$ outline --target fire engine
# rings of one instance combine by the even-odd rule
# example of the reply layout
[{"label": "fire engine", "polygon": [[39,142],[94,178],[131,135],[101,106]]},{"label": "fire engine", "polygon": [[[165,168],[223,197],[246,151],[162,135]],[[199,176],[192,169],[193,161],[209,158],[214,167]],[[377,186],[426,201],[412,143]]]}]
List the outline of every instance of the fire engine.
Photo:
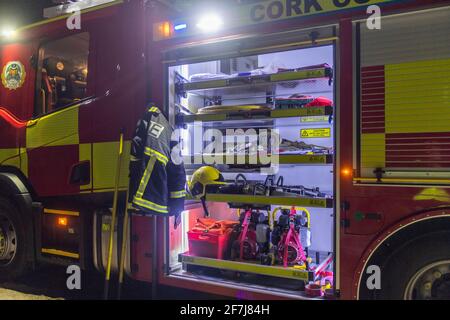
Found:
[{"label": "fire engine", "polygon": [[[187,1],[118,0],[69,3],[45,10],[46,20],[2,34],[0,53],[0,279],[11,279],[33,270],[39,263],[78,264],[84,269],[119,270],[121,245],[126,244],[125,271],[129,279],[168,286],[245,299],[307,299],[313,296],[346,299],[444,299],[450,297],[450,38],[450,0],[367,0],[257,1],[209,2],[197,7],[187,7]],[[116,206],[120,217],[125,206],[130,145],[136,123],[150,101],[158,106],[173,126],[180,129],[184,157],[196,157],[192,132],[231,129],[277,130],[282,139],[275,176],[262,175],[259,165],[245,163],[250,150],[232,150],[233,154],[244,154],[244,163],[215,165],[233,188],[223,192],[207,192],[203,199],[219,236],[207,227],[202,204],[194,198],[187,200],[180,227],[174,228],[173,218],[147,216],[131,211],[129,233],[123,233],[123,223],[112,223],[112,208]],[[222,233],[225,221],[232,221],[234,240],[226,247]],[[185,164],[188,178],[203,164],[193,161]],[[377,18],[376,12],[382,13],[378,28],[366,21]],[[79,18],[79,29],[67,21]],[[108,254],[111,234],[113,239],[112,256]],[[195,233],[199,228],[212,232]]]}]

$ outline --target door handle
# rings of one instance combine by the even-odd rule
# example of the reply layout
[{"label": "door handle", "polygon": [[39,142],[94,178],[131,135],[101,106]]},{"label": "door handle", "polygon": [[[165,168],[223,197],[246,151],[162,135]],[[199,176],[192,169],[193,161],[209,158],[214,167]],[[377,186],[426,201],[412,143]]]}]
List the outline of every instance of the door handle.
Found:
[{"label": "door handle", "polygon": [[75,164],[72,168],[70,172],[70,177],[69,184],[76,185],[86,185],[90,184],[91,180],[91,176],[90,171],[91,173],[91,168],[90,161],[82,161],[82,162]]}]

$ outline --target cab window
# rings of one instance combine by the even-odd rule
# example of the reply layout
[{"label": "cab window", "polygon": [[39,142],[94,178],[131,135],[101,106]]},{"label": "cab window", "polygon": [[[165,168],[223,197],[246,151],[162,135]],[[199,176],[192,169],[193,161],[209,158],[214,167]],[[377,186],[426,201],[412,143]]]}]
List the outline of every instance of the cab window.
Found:
[{"label": "cab window", "polygon": [[87,85],[89,46],[89,33],[81,33],[49,42],[40,47],[37,80],[37,101],[35,111],[35,116],[39,116],[59,109],[77,102],[87,96]]}]

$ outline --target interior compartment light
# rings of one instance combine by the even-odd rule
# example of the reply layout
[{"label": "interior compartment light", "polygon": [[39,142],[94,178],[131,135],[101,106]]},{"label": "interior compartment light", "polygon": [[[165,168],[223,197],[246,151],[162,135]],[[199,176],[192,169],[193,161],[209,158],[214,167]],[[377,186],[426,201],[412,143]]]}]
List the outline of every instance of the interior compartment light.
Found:
[{"label": "interior compartment light", "polygon": [[203,16],[202,16],[197,24],[197,27],[201,30],[205,32],[214,32],[218,30],[222,27],[224,23],[221,17],[215,14],[210,13]]}]

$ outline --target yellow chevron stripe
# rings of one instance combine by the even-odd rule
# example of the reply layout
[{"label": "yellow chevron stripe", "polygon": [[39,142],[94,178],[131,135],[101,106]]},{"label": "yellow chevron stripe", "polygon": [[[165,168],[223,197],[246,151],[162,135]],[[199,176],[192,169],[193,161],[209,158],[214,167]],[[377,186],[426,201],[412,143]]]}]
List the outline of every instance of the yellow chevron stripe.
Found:
[{"label": "yellow chevron stripe", "polygon": [[18,155],[19,153],[19,149],[17,148],[7,148],[5,149],[0,149],[0,164],[1,164],[5,161]]},{"label": "yellow chevron stripe", "polygon": [[[119,141],[110,142],[94,143],[92,156],[93,160],[92,170],[93,174],[93,187],[94,191],[100,189],[114,189],[115,178],[117,167],[117,154],[119,146]],[[120,188],[128,188],[129,174],[129,163],[131,143],[130,141],[125,141],[123,147],[123,158],[121,170],[121,174],[119,184]]]},{"label": "yellow chevron stripe", "polygon": [[385,123],[386,133],[403,133],[446,132],[450,131],[450,80],[447,75],[450,71],[450,59],[441,59],[437,60],[419,61],[389,65],[386,66]]},{"label": "yellow chevron stripe", "polygon": [[80,213],[75,211],[61,210],[49,209],[45,208],[44,211],[44,213],[49,214],[61,215],[74,216],[78,217],[80,214]]},{"label": "yellow chevron stripe", "polygon": [[56,146],[75,145],[79,144],[79,124],[78,122],[79,104],[42,117],[36,120],[33,125],[26,128],[26,149],[48,146]]},{"label": "yellow chevron stripe", "polygon": [[42,248],[41,252],[45,254],[48,254],[62,256],[71,258],[75,259],[79,259],[79,254],[65,251],[54,249]]},{"label": "yellow chevron stripe", "polygon": [[385,166],[385,152],[386,148],[385,143],[385,134],[375,134],[361,134],[361,168],[375,168],[379,167],[384,168]]}]

